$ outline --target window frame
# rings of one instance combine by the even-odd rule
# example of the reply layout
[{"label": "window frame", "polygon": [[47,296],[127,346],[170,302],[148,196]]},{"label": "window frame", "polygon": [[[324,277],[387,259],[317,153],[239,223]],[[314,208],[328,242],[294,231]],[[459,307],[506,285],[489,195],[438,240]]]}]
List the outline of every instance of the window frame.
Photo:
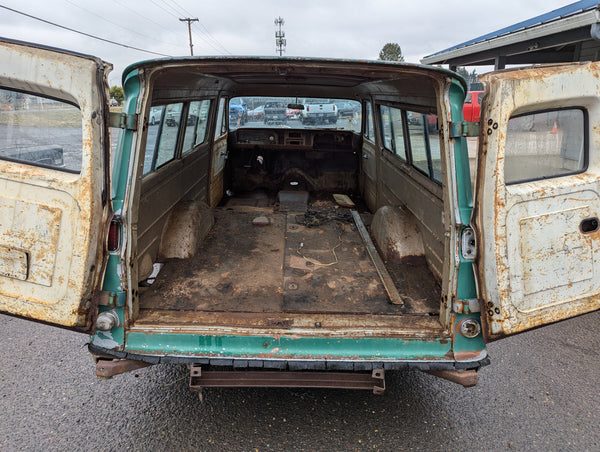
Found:
[{"label": "window frame", "polygon": [[368,101],[361,102],[364,113],[363,116],[364,120],[363,129],[363,137],[371,143],[375,144],[376,140],[374,109],[371,100],[366,100]]}]

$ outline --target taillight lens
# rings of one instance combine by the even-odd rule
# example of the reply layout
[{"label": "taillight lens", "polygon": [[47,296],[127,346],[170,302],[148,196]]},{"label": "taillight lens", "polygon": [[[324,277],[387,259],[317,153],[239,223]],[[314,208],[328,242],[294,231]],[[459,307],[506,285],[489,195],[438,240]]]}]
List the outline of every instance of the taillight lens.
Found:
[{"label": "taillight lens", "polygon": [[121,235],[121,222],[117,219],[113,219],[111,222],[108,233],[108,251],[113,252],[117,251],[120,247]]},{"label": "taillight lens", "polygon": [[306,109],[307,113],[309,111],[309,107],[307,104]]}]

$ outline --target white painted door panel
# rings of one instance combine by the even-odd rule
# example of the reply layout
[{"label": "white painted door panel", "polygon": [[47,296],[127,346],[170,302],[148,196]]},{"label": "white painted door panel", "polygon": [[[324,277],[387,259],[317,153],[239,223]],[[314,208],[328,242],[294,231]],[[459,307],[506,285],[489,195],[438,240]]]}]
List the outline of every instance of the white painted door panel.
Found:
[{"label": "white painted door panel", "polygon": [[494,339],[599,309],[600,277],[600,231],[597,226],[600,215],[600,136],[596,126],[600,121],[600,83],[598,62],[506,71],[487,74],[481,78],[488,90],[482,114],[482,142],[480,146],[474,218],[478,240],[477,266],[480,295],[486,308],[482,319],[487,323],[488,339]]},{"label": "white painted door panel", "polygon": [[0,41],[0,102],[3,108],[0,114],[0,242],[0,311],[63,326],[84,329],[89,326],[93,290],[97,286],[102,268],[102,231],[106,222],[108,189],[105,176],[106,148],[106,78],[109,68],[96,58],[9,41]]}]

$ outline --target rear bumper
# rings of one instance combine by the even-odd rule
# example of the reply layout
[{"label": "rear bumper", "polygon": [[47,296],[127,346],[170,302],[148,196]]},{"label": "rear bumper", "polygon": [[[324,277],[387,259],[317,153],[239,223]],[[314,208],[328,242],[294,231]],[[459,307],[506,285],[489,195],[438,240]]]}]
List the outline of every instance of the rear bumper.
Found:
[{"label": "rear bumper", "polygon": [[147,362],[151,364],[195,364],[219,367],[232,367],[236,369],[271,369],[296,371],[305,370],[352,371],[370,371],[374,369],[399,370],[476,370],[490,364],[490,360],[486,353],[479,359],[472,361],[431,361],[427,360],[409,361],[377,360],[345,360],[317,359],[312,360],[294,359],[283,359],[271,358],[267,359],[249,358],[200,357],[196,356],[145,354],[111,350],[89,344],[89,351],[94,355]]},{"label": "rear bumper", "polygon": [[195,364],[241,368],[296,370],[349,370],[362,371],[382,368],[392,370],[412,369],[429,370],[458,370],[477,369],[490,363],[483,341],[474,340],[470,347],[461,347],[461,353],[455,355],[448,337],[429,338],[357,337],[287,337],[236,335],[209,336],[190,334],[129,332],[126,336],[124,351],[102,347],[103,343],[89,344],[90,351],[96,355],[155,363]]}]

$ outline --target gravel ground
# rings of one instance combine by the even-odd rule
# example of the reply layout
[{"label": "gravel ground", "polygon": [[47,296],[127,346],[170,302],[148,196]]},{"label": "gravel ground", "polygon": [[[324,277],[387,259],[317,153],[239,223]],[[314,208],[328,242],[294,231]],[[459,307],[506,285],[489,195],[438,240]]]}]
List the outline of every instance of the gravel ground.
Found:
[{"label": "gravel ground", "polygon": [[190,450],[211,451],[428,450],[493,450],[600,451],[600,335],[598,331],[600,313],[594,313],[491,344],[492,365],[481,370],[479,386],[470,389],[418,372],[387,372],[387,391],[382,397],[363,391],[286,389],[212,389],[206,391],[203,404],[187,387],[187,369],[182,366],[158,365],[103,381],[95,378],[93,362],[85,346],[87,336],[0,315],[0,382],[0,451],[35,450],[136,450],[145,451]]}]

